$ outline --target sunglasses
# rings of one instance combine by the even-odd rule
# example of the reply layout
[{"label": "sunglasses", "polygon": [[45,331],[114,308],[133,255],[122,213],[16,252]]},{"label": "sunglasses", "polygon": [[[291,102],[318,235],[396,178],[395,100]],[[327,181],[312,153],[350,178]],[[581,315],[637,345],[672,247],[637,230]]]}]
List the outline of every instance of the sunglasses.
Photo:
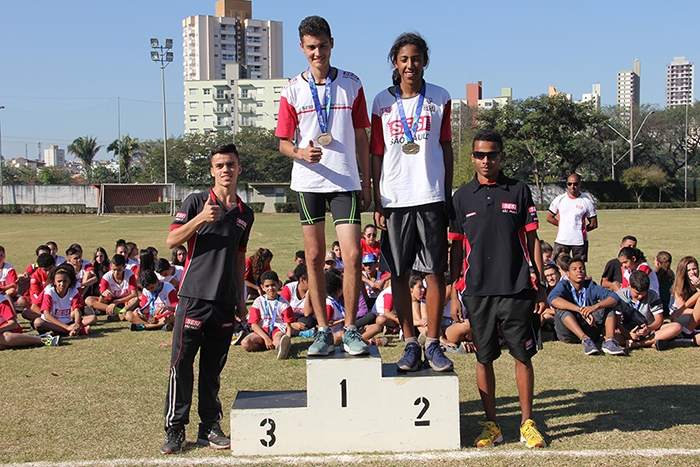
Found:
[{"label": "sunglasses", "polygon": [[578,186],[579,184],[579,182],[567,182],[567,186]]},{"label": "sunglasses", "polygon": [[365,237],[375,237],[376,239],[377,235],[376,233],[369,233],[365,234]]},{"label": "sunglasses", "polygon": [[503,151],[494,151],[492,152],[472,152],[472,155],[475,159],[482,160],[486,157],[490,160],[494,160],[501,156],[503,153]]}]

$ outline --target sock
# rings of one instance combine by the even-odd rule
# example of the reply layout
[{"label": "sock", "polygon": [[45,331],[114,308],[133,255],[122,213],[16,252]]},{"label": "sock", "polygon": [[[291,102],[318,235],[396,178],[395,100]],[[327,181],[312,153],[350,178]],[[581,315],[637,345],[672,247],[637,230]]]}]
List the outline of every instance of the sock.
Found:
[{"label": "sock", "polygon": [[406,337],[405,340],[406,344],[413,343],[418,344],[417,338],[415,337]]}]

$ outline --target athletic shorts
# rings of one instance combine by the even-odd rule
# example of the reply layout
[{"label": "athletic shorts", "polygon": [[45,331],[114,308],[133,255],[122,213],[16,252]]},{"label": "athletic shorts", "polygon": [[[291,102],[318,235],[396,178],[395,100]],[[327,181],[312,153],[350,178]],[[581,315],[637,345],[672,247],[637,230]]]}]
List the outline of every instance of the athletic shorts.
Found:
[{"label": "athletic shorts", "polygon": [[447,229],[444,202],[438,202],[425,205],[400,208],[386,208],[386,222],[387,230],[382,236],[381,243],[380,270],[386,270],[381,266],[385,266],[392,273],[399,276],[407,275],[413,270],[429,274],[443,274],[447,268],[447,252],[448,248]]},{"label": "athletic shorts", "polygon": [[497,359],[501,354],[499,342],[499,328],[511,355],[516,359],[522,362],[528,362],[537,352],[537,331],[534,324],[534,311],[535,291],[531,289],[526,289],[516,294],[504,296],[475,296],[463,295],[463,302],[467,309],[469,321],[472,329],[473,342],[476,349],[476,358],[479,363],[487,364]]},{"label": "athletic shorts", "polygon": [[297,194],[300,217],[302,225],[312,225],[321,222],[325,222],[326,202],[330,206],[330,210],[334,220],[334,225],[345,224],[361,224],[360,211],[360,200],[358,192],[352,191],[348,192],[317,193],[307,192],[298,192]]},{"label": "athletic shorts", "polygon": [[563,253],[567,254],[573,258],[577,257],[582,259],[585,263],[587,261],[588,245],[588,241],[585,241],[583,245],[566,245],[560,244],[555,242],[553,249],[553,258],[556,258],[559,254]]},{"label": "athletic shorts", "polygon": [[560,341],[567,343],[580,343],[580,339],[576,335],[576,334],[566,327],[563,321],[567,316],[572,316],[576,321],[586,335],[594,341],[598,340],[601,335],[605,333],[605,321],[609,314],[614,312],[614,308],[608,309],[600,309],[592,314],[593,318],[593,324],[592,326],[580,315],[567,310],[555,309],[555,322],[554,326],[557,337]]}]

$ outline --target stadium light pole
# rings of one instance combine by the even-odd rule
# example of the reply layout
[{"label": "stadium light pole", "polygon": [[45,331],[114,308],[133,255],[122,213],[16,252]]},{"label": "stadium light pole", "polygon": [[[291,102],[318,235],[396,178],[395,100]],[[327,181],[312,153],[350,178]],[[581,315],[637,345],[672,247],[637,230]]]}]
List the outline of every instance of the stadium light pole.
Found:
[{"label": "stadium light pole", "polygon": [[[0,207],[5,205],[4,204],[3,184],[2,171],[2,162],[3,158],[2,145],[1,119],[0,120]],[[0,110],[5,109],[5,106],[0,106]]]},{"label": "stadium light pole", "polygon": [[173,54],[171,51],[173,43],[171,39],[165,39],[165,45],[160,45],[158,38],[151,38],[150,41],[152,50],[151,53],[151,58],[154,62],[158,63],[161,69],[162,89],[163,123],[163,127],[164,139],[163,143],[164,147],[164,182],[168,184],[167,155],[167,125],[166,110],[165,89],[164,70],[173,60]]}]

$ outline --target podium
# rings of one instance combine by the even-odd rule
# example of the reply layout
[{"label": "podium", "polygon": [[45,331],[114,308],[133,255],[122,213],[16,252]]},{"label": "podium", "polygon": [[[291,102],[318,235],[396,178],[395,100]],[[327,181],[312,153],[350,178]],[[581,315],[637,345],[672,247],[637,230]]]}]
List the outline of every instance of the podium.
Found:
[{"label": "podium", "polygon": [[382,364],[377,347],[370,347],[370,355],[352,357],[338,349],[327,357],[310,357],[306,359],[307,391],[239,391],[231,409],[231,450],[234,455],[278,455],[365,452],[397,452],[460,449],[459,404],[458,378],[455,372],[435,372],[431,368],[409,373],[400,372],[394,364]]}]

